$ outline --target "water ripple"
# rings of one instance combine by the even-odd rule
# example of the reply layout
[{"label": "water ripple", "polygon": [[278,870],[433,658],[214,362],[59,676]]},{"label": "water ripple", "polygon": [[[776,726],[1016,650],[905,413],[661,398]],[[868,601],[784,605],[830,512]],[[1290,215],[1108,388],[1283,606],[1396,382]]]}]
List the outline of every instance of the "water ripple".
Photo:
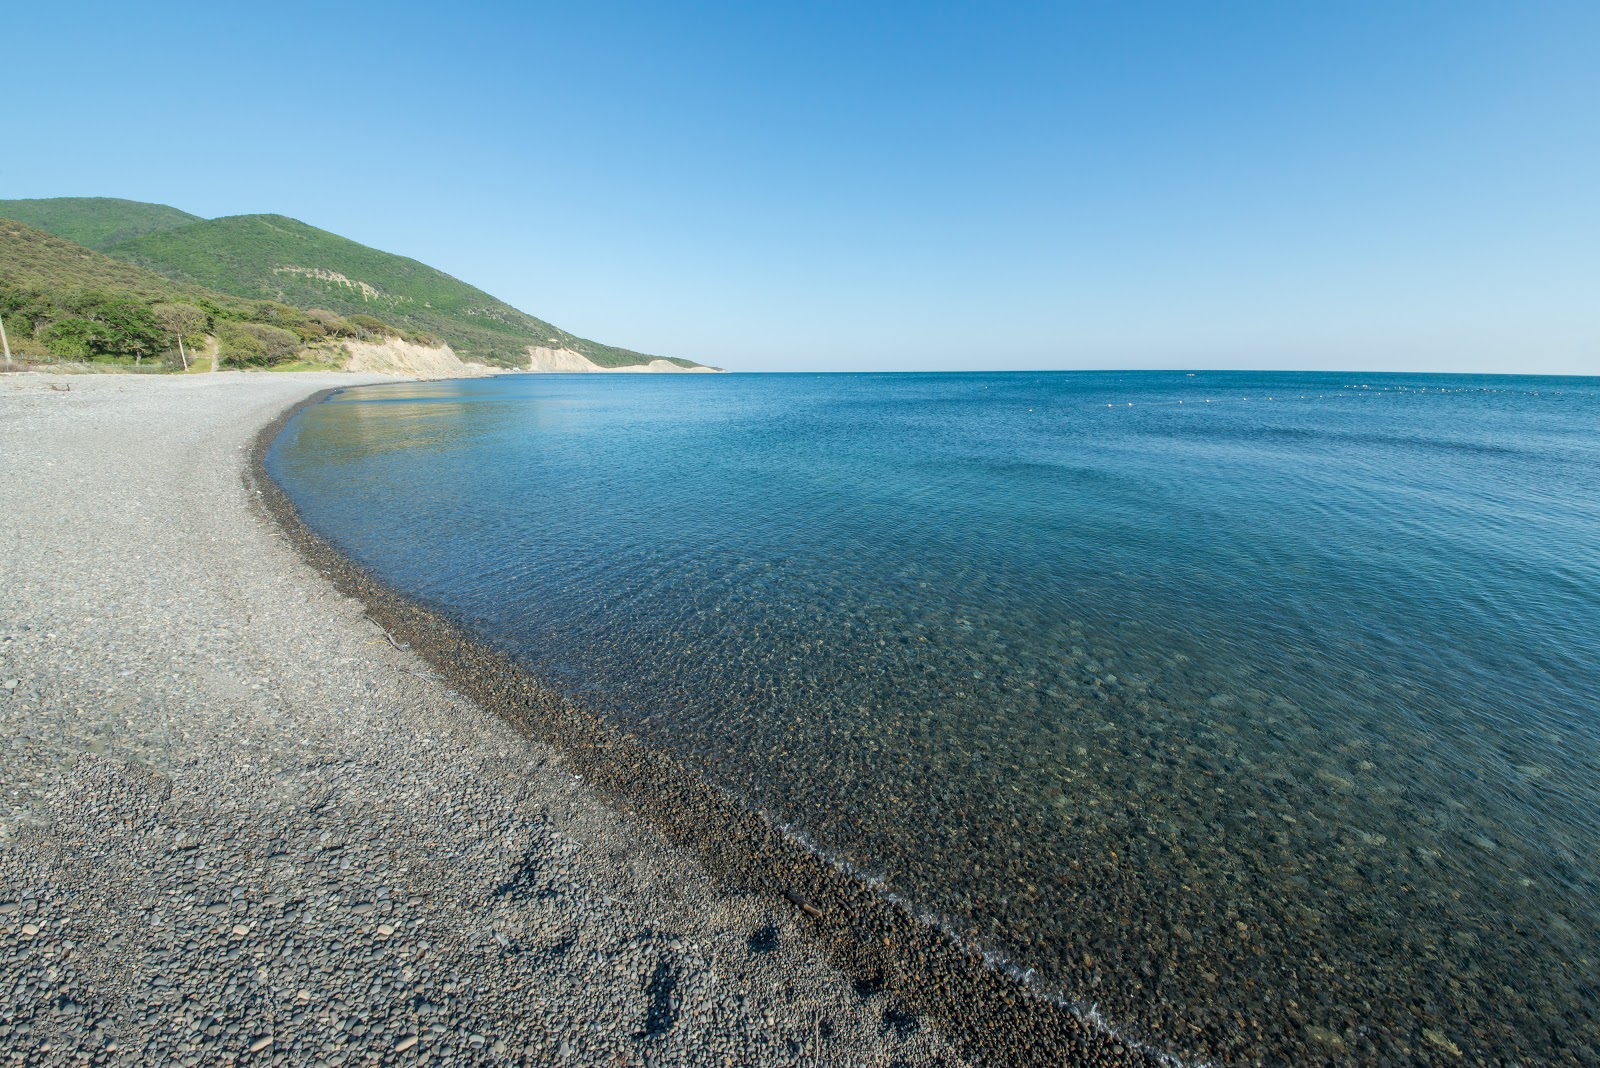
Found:
[{"label": "water ripple", "polygon": [[710,776],[831,856],[1130,1035],[1184,1058],[1282,1063],[1600,1061],[1600,1018],[1594,997],[1600,937],[1600,565],[1600,380],[1145,372],[1080,374],[513,378],[350,391],[300,414],[275,446],[268,464],[312,525],[364,563]]}]

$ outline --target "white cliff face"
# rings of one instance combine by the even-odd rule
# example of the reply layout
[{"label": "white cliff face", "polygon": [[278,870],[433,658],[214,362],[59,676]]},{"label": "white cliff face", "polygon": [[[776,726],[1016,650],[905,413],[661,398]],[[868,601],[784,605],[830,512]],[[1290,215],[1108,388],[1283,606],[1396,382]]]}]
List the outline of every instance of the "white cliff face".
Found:
[{"label": "white cliff face", "polygon": [[[349,356],[345,371],[399,375],[420,378],[450,378],[502,373],[503,369],[462,361],[448,345],[426,346],[393,338],[380,341],[349,341],[342,344]],[[686,368],[663,359],[652,360],[648,364],[619,367],[602,367],[574,350],[564,348],[530,347],[527,371],[549,373],[716,373],[709,367]]]},{"label": "white cliff face", "polygon": [[557,373],[719,373],[707,367],[684,367],[663,359],[654,359],[647,364],[618,367],[604,367],[596,364],[585,356],[571,349],[529,346],[528,351],[530,359],[528,370],[534,372]]},{"label": "white cliff face", "polygon": [[494,373],[492,368],[463,362],[448,345],[426,346],[393,338],[387,338],[381,341],[347,341],[343,346],[350,356],[345,371],[399,375],[423,378],[452,378]]}]

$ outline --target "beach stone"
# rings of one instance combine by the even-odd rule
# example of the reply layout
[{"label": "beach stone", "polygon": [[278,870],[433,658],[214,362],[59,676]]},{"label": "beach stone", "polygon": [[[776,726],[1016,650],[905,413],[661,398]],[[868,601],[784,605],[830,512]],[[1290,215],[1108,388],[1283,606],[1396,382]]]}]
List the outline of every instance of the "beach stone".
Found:
[{"label": "beach stone", "polygon": [[[227,372],[193,376],[78,375],[71,393],[52,391],[47,374],[0,375],[0,455],[42,458],[0,467],[0,540],[30,549],[26,567],[0,567],[6,679],[24,679],[0,714],[0,933],[0,973],[0,1051],[51,1049],[38,1064],[213,1064],[244,1057],[270,1064],[365,1063],[368,1051],[432,1063],[639,1063],[637,1031],[655,995],[676,1022],[648,1040],[659,1064],[900,1064],[910,1068],[958,1068],[967,1061],[931,1027],[900,1035],[859,1000],[815,933],[786,929],[773,953],[747,954],[747,933],[771,921],[758,897],[724,888],[642,816],[615,809],[552,748],[465,698],[413,652],[394,649],[364,617],[367,602],[335,590],[262,510],[247,467],[255,430],[311,391],[386,381],[366,376]],[[700,946],[672,963],[673,990],[648,994],[654,961],[643,946]],[[817,1018],[836,1021],[825,1050],[779,1054],[783,1034],[810,1034]],[[747,999],[725,1005],[712,994],[733,984]]]}]

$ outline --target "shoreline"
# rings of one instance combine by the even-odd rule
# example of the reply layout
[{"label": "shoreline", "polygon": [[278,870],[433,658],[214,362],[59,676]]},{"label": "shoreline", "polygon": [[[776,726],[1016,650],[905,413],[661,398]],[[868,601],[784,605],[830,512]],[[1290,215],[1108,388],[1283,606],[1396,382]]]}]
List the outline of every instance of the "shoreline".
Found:
[{"label": "shoreline", "polygon": [[368,611],[307,566],[246,485],[258,431],[316,390],[390,380],[331,374],[82,377],[61,391],[52,375],[0,377],[0,486],[9,500],[0,525],[10,556],[0,576],[0,753],[0,1002],[0,1061],[23,1064],[296,1064],[855,1065],[960,1066],[968,1060],[885,990],[854,982],[826,960],[818,933],[766,897],[723,885],[645,820],[601,799],[569,758],[477,706],[366,618]]},{"label": "shoreline", "polygon": [[585,783],[614,805],[645,820],[674,845],[689,850],[722,884],[738,892],[756,894],[812,931],[829,959],[862,988],[883,989],[929,1020],[977,1063],[1016,1065],[1149,1065],[1182,1063],[1163,1052],[1131,1043],[1062,1004],[1037,993],[990,964],[982,954],[834,864],[662,751],[650,748],[554,690],[509,658],[471,637],[451,621],[376,578],[309,528],[264,466],[273,441],[299,412],[344,389],[336,386],[295,403],[256,434],[246,470],[247,486],[303,559],[342,593],[364,604],[371,619],[412,650],[475,703],[566,756],[580,771]]}]

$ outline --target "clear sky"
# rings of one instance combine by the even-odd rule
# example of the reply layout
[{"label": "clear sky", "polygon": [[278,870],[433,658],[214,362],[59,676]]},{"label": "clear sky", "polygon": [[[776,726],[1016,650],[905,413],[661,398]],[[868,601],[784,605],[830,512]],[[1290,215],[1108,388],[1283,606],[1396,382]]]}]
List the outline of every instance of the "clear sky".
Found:
[{"label": "clear sky", "polygon": [[205,216],[276,211],[439,267],[560,326],[601,341],[748,370],[1214,367],[1600,372],[1600,2],[1569,2],[1107,3],[757,2],[107,4],[11,4],[0,18],[1,197],[105,195],[168,203]]}]

